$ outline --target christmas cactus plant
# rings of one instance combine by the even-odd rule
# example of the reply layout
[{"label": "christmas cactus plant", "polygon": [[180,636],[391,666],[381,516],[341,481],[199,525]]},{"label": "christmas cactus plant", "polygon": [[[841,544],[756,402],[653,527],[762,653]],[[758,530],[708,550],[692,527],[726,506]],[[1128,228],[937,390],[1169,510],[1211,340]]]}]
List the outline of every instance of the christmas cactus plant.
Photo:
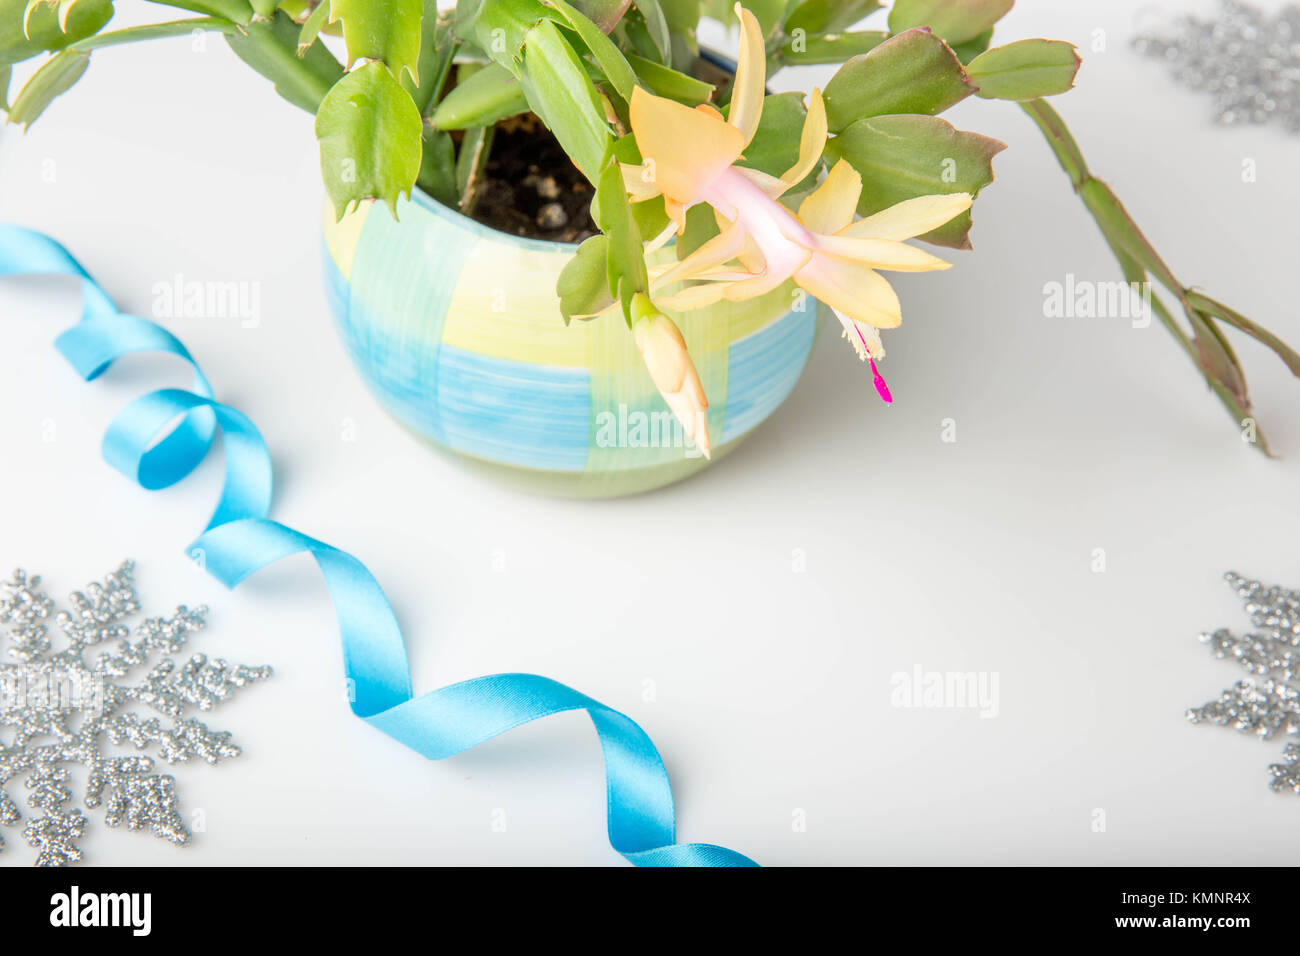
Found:
[{"label": "christmas cactus plant", "polygon": [[[545,125],[587,185],[593,227],[561,277],[556,294],[564,320],[623,318],[634,336],[656,385],[691,437],[708,453],[706,396],[672,314],[724,300],[744,300],[788,285],[792,296],[813,296],[836,314],[850,342],[871,365],[881,398],[891,399],[876,364],[884,354],[879,332],[902,321],[898,299],[880,272],[943,269],[948,263],[904,241],[915,238],[940,247],[968,248],[972,201],[993,180],[992,159],[1004,144],[951,125],[938,115],[969,96],[1017,102],[1040,128],[1131,283],[1158,283],[1169,296],[1151,295],[1151,307],[1232,415],[1268,451],[1253,418],[1244,372],[1224,332],[1230,327],[1258,339],[1300,376],[1300,356],[1269,331],[1176,278],[1106,184],[1094,177],[1062,119],[1046,98],[1071,89],[1080,61],[1071,43],[1033,38],[994,46],[993,29],[1015,0],[896,0],[887,12],[873,0],[752,0],[731,9],[723,0],[464,0],[442,11],[434,0],[183,0],[162,4],[189,12],[180,19],[114,30],[112,0],[0,0],[0,86],[10,122],[28,125],[82,76],[96,50],[153,38],[215,31],[286,100],[314,114],[325,188],[339,218],[361,203],[383,202],[398,214],[397,200],[415,188],[469,216],[476,214],[498,130],[525,117]],[[733,71],[719,68],[699,47],[696,28],[704,16],[740,25],[739,54]],[[765,81],[786,65],[839,64],[823,90],[768,94]],[[14,64],[44,56],[11,99],[7,93]]]}]

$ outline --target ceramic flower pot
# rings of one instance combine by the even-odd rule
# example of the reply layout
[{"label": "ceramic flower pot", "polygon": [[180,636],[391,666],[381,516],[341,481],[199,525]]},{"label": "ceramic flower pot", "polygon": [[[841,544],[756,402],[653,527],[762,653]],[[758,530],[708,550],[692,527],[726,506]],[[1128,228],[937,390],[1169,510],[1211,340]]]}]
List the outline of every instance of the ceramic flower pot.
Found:
[{"label": "ceramic flower pot", "polygon": [[[653,489],[691,475],[708,463],[682,432],[648,375],[630,332],[617,317],[564,325],[555,293],[556,280],[576,246],[515,237],[492,230],[419,193],[399,204],[396,221],[383,206],[366,205],[339,222],[326,210],[324,268],[328,293],[342,342],[369,388],[393,417],[430,442],[531,490],[582,497],[616,496]],[[816,324],[816,303],[800,301],[784,288],[748,303],[731,303],[673,316],[685,337],[710,400],[709,425],[715,461],[770,415],[791,391],[809,356]]]}]

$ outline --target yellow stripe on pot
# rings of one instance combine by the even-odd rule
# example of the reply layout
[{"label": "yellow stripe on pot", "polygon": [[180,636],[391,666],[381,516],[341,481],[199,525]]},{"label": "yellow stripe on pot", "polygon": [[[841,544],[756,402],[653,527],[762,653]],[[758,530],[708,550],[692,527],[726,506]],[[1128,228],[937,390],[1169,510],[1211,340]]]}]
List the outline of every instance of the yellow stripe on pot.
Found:
[{"label": "yellow stripe on pot", "polygon": [[577,321],[566,327],[560,317],[554,285],[569,256],[566,252],[543,252],[502,242],[484,243],[463,264],[445,321],[443,343],[485,356],[546,366],[583,367],[587,360],[586,324]]},{"label": "yellow stripe on pot", "polygon": [[342,276],[346,279],[351,280],[353,263],[363,228],[373,203],[365,202],[336,222],[332,205],[326,201],[323,210],[323,231],[324,241],[331,257]]},{"label": "yellow stripe on pot", "polygon": [[[747,302],[747,307],[734,309],[730,316],[730,336],[733,340],[742,338],[764,329],[785,317],[796,305],[797,297],[807,297],[791,282],[787,282],[771,292]],[[711,310],[704,310],[711,314]]]}]

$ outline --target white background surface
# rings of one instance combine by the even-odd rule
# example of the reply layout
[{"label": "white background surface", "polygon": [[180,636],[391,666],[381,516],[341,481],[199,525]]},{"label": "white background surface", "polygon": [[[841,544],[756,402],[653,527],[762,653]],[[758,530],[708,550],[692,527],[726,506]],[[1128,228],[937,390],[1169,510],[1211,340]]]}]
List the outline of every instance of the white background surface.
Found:
[{"label": "white background surface", "polygon": [[[417,691],[504,669],[546,673],[627,712],[652,734],[674,777],[681,840],[724,843],[768,864],[951,863],[1282,863],[1294,860],[1300,802],[1268,792],[1266,768],[1283,746],[1185,723],[1183,714],[1240,676],[1195,641],[1199,629],[1248,623],[1219,576],[1225,568],[1300,585],[1296,543],[1300,388],[1274,356],[1236,335],[1262,422],[1282,460],[1268,461],[1248,447],[1159,324],[1140,331],[1121,319],[1044,319],[1044,282],[1115,279],[1115,267],[1036,130],[1013,105],[968,100],[949,118],[1009,142],[976,212],[975,247],[949,273],[899,279],[907,321],[888,340],[892,408],[876,401],[869,376],[835,334],[821,335],[806,376],[784,407],[731,457],[686,483],[646,497],[597,504],[530,498],[486,484],[419,444],[384,415],[353,373],[332,331],[318,272],[320,190],[311,123],[211,38],[202,52],[183,39],[97,53],[88,75],[23,137],[8,129],[0,142],[0,217],[48,231],[68,245],[123,305],[149,316],[155,284],[173,278],[259,282],[261,323],[250,330],[234,319],[169,319],[225,399],[255,419],[276,455],[277,518],[359,555],[385,586],[407,635]],[[603,771],[594,733],[581,713],[538,721],[449,762],[430,764],[352,717],[343,700],[338,639],[327,594],[309,557],[289,559],[230,593],[190,565],[182,550],[207,521],[219,487],[219,457],[181,487],[149,495],[102,462],[97,443],[113,412],[145,389],[179,381],[174,364],[135,359],[93,385],[82,385],[49,343],[76,315],[75,295],[59,282],[0,283],[0,566],[42,570],[58,597],[132,556],[145,605],[158,614],[183,601],[214,608],[196,648],[244,662],[273,664],[278,676],[208,718],[235,733],[246,754],[223,767],[179,767],[183,804],[205,812],[206,829],[187,850],[94,823],[84,848],[96,863],[604,864],[620,861],[605,842]],[[1274,128],[1216,129],[1208,98],[1178,89],[1162,67],[1127,48],[1136,22],[1209,4],[1021,0],[997,37],[1049,36],[1078,42],[1085,59],[1079,88],[1057,101],[1097,172],[1110,181],[1178,273],[1298,343],[1295,303],[1299,141]],[[998,673],[999,715],[891,707],[891,674],[922,668]],[[33,855],[13,830],[3,864],[26,865]],[[825,70],[779,76],[776,88],[825,81]],[[955,418],[958,441],[940,442],[942,419]],[[167,12],[123,8],[122,23]],[[1106,573],[1091,572],[1093,548],[1105,548]],[[1257,161],[1258,181],[1242,183],[1245,158]]]}]

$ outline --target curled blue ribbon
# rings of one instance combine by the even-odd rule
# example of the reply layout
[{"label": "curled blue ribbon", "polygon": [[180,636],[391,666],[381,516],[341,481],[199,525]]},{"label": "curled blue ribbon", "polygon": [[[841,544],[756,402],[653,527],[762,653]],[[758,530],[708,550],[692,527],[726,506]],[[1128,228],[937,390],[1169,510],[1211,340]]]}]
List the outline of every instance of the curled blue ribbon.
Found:
[{"label": "curled blue ribbon", "polygon": [[559,712],[585,710],[595,727],[606,764],[608,836],[612,847],[637,866],[755,866],[754,861],[730,849],[710,844],[676,844],[671,786],[662,760],[648,735],[628,716],[547,677],[522,673],[486,675],[414,697],[403,640],[393,611],[378,583],[358,558],[268,518],[274,481],[268,448],[256,426],[238,410],[216,401],[209,383],[182,342],[154,322],[119,312],[105,292],[61,245],[38,231],[0,224],[0,275],[60,274],[82,281],[82,320],[57,338],[55,345],[85,380],[92,380],[124,354],[149,350],[180,356],[195,370],[193,390],[161,389],[135,399],[114,418],[105,435],[101,452],[111,465],[149,491],[168,487],[190,474],[205,457],[219,428],[223,436],[225,479],[216,511],[189,552],[230,589],[254,572],[279,559],[304,551],[311,553],[325,578],[337,614],[353,714],[431,760],[448,758],[525,723]]}]

